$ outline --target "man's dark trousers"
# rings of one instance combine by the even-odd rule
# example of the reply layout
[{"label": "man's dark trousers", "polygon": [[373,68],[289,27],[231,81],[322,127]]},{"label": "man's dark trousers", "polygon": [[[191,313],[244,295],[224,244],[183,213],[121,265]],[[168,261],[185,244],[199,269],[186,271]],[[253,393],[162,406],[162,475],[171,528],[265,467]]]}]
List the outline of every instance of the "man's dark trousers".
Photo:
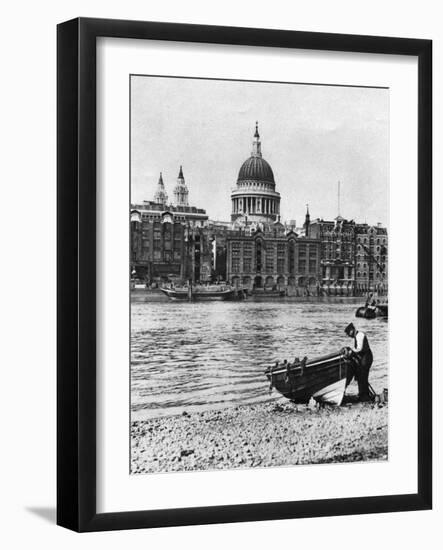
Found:
[{"label": "man's dark trousers", "polygon": [[361,355],[357,353],[358,359],[355,371],[358,386],[359,400],[370,400],[368,377],[369,375],[369,371],[373,361],[373,356],[372,352],[369,348]]}]

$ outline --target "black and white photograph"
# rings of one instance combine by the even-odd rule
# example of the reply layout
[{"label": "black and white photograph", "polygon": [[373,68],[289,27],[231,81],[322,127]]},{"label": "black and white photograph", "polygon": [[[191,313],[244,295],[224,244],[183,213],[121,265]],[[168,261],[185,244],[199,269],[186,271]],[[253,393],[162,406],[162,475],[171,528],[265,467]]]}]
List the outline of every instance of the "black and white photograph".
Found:
[{"label": "black and white photograph", "polygon": [[130,75],[130,202],[131,406],[131,474],[388,460],[388,306],[389,88],[318,85],[303,83],[246,81]]},{"label": "black and white photograph", "polygon": [[126,547],[166,550],[286,550],[289,541],[301,547],[357,545],[358,550],[374,550],[375,545],[432,549],[441,538],[443,489],[434,475],[442,459],[442,340],[442,281],[443,186],[432,184],[443,179],[442,147],[443,31],[437,2],[372,4],[362,11],[352,1],[277,2],[108,2],[97,0],[25,2],[4,5],[3,65],[8,84],[1,87],[6,154],[3,160],[3,250],[2,443],[2,547],[12,550],[44,545],[46,550],[96,550],[99,540],[110,550]]}]

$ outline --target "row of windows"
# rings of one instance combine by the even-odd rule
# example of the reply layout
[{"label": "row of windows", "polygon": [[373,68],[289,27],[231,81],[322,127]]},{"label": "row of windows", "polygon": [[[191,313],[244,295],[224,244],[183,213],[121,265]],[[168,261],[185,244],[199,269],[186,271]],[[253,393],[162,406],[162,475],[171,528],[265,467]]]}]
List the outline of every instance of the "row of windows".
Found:
[{"label": "row of windows", "polygon": [[365,260],[366,261],[370,261],[371,259],[380,260],[385,260],[387,256],[378,254],[371,255],[367,254],[358,254],[356,257],[357,261],[361,261]]},{"label": "row of windows", "polygon": [[341,257],[345,257],[349,258],[353,256],[353,254],[348,250],[343,250],[337,249],[339,250],[324,250],[323,252],[324,256],[328,257],[337,257],[337,258]]},{"label": "row of windows", "polygon": [[348,244],[353,244],[354,238],[352,234],[334,234],[336,233],[331,234],[327,233],[322,235],[323,242],[328,243],[342,242]]},{"label": "row of windows", "polygon": [[[333,232],[324,232],[322,235],[323,242],[328,243],[341,242],[352,245],[354,240],[354,236],[351,231],[351,233],[345,233],[337,234]],[[374,240],[377,245],[387,245],[387,238],[378,238]],[[368,244],[369,240],[367,237],[361,238],[363,237],[357,237],[357,242],[359,243]]]},{"label": "row of windows", "polygon": [[[379,252],[387,249],[386,248],[383,244],[382,246],[377,246],[375,247],[377,252]],[[359,251],[363,250],[363,245],[359,245],[361,244],[357,245],[357,250]]]},{"label": "row of windows", "polygon": [[[386,244],[386,240],[384,237],[383,239],[377,238],[376,240],[376,244],[378,245],[382,244],[384,245]],[[357,239],[358,243],[364,242],[363,243],[363,244],[367,244],[369,239],[365,238],[358,237]]]},{"label": "row of windows", "polygon": [[[314,274],[317,270],[317,261],[312,261],[306,262],[306,260],[299,261],[298,267],[300,272],[305,272],[308,265],[309,267],[309,272]],[[240,258],[231,258],[231,271],[234,273],[239,273],[241,265]],[[266,272],[270,272],[274,271],[275,265],[273,258],[267,258],[265,265]],[[242,271],[247,273],[251,272],[252,268],[252,264],[250,260],[243,260],[243,267]],[[277,259],[277,273],[284,273],[285,269],[285,262],[281,259]],[[295,270],[294,265],[289,267],[289,272],[293,274]],[[258,266],[256,271],[261,272],[261,266]]]},{"label": "row of windows", "polygon": [[[180,215],[174,214],[174,225],[181,222],[188,221],[191,227],[204,227],[206,223],[206,220],[187,220],[187,215]],[[160,219],[160,215],[155,215],[141,214],[143,222],[153,222],[154,226],[158,227],[163,225],[163,223]],[[165,222],[169,225],[173,225],[168,222]]]},{"label": "row of windows", "polygon": [[[276,252],[278,256],[285,256],[287,252],[291,255],[295,254],[295,245],[291,242],[288,247],[287,244],[279,243],[275,246],[275,244],[269,242],[266,247],[261,241],[257,243],[256,251],[261,250],[265,251],[268,256],[273,256]],[[252,257],[254,248],[251,244],[247,243],[242,244],[235,241],[231,243],[231,250],[233,255],[239,255],[243,250],[243,255]],[[309,258],[317,258],[318,254],[318,248],[312,246],[308,249],[303,245],[298,248],[298,255],[302,257],[306,256],[309,249]]]},{"label": "row of windows", "polygon": [[[368,273],[366,271],[362,272],[358,271],[357,273],[357,277],[367,277]],[[382,275],[381,273],[378,272],[374,274],[376,278],[381,278],[383,274],[384,277],[386,274],[384,271]],[[369,274],[371,274],[370,272]]]},{"label": "row of windows", "polygon": [[268,190],[271,189],[272,189],[272,185],[268,184],[259,183],[255,182],[247,181],[246,182],[242,182],[241,185],[242,188],[249,187],[264,189]]},{"label": "row of windows", "polygon": [[[362,268],[367,268],[368,266],[369,265],[365,262],[363,263],[357,263],[357,268],[364,267]],[[380,257],[376,257],[377,261],[379,258]]]},{"label": "row of windows", "polygon": [[[171,250],[172,248],[175,250],[180,251],[182,247],[182,243],[180,242],[176,242],[172,243],[171,241],[166,241],[162,243],[160,240],[154,240],[153,244],[153,248],[156,250],[162,249],[163,248],[167,250]],[[143,246],[147,249],[149,249],[149,241],[145,241]]]},{"label": "row of windows", "polygon": [[175,262],[176,261],[180,261],[181,257],[180,253],[176,252],[172,253],[171,251],[165,251],[163,255],[162,255],[161,251],[154,251],[154,260],[167,262],[171,262],[173,258]]}]

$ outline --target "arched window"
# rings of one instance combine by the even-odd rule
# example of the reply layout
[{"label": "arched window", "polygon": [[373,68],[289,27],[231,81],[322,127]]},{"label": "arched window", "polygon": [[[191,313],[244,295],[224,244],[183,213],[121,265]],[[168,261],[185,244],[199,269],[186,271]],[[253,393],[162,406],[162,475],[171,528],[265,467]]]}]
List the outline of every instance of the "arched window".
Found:
[{"label": "arched window", "polygon": [[295,242],[292,238],[289,242],[288,261],[289,272],[292,274],[295,272]]},{"label": "arched window", "polygon": [[263,244],[261,239],[257,239],[256,244],[255,258],[256,260],[256,272],[260,273],[262,270],[262,252]]}]

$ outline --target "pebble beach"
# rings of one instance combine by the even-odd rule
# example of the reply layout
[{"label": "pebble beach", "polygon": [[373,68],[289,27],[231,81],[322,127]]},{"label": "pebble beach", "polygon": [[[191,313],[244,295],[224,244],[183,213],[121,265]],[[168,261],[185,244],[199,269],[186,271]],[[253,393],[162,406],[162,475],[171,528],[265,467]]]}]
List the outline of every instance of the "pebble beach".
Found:
[{"label": "pebble beach", "polygon": [[308,407],[304,405],[296,405],[283,399],[272,402],[238,406],[219,410],[185,413],[180,415],[133,421],[131,425],[131,474],[278,466],[289,465],[388,460],[388,404],[352,403],[339,407]]}]

